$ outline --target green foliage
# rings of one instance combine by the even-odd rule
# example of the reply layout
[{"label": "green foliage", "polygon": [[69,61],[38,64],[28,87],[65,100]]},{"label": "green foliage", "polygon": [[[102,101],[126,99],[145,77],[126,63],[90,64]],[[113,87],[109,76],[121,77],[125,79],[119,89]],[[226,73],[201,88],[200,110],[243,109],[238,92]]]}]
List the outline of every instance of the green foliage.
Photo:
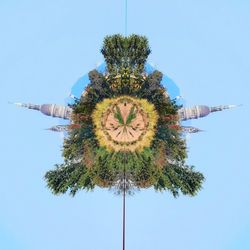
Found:
[{"label": "green foliage", "polygon": [[80,163],[67,162],[67,163],[60,165],[56,165],[56,169],[54,170],[49,171],[46,173],[45,178],[47,182],[48,187],[52,190],[53,193],[57,195],[62,193],[66,193],[69,189],[70,193],[70,194],[74,196],[79,189],[85,189],[90,190],[94,188],[94,186],[95,186],[89,173],[84,166]]},{"label": "green foliage", "polygon": [[158,180],[154,185],[155,189],[159,191],[168,190],[176,197],[178,196],[180,191],[185,195],[195,196],[200,189],[204,180],[204,176],[200,173],[194,171],[194,167],[192,165],[191,167],[184,165],[169,164],[164,167],[164,168]]},{"label": "green foliage", "polygon": [[108,69],[110,73],[118,73],[121,69],[126,68],[137,70],[138,72],[142,72],[144,69],[144,65],[148,56],[151,52],[148,45],[148,41],[146,37],[136,35],[132,35],[128,37],[124,37],[121,35],[114,35],[112,36],[107,36],[104,41],[103,47],[101,51],[104,57],[107,64]]},{"label": "green foliage", "polygon": [[130,124],[132,120],[136,117],[135,108],[133,105],[132,109],[131,109],[129,114],[126,120],[126,124]]},{"label": "green foliage", "polygon": [[124,124],[124,123],[121,113],[120,109],[117,105],[116,108],[115,118],[117,118],[120,124]]},{"label": "green foliage", "polygon": [[[65,163],[61,165],[56,165],[56,169],[46,173],[45,177],[49,187],[55,195],[69,191],[73,196],[79,190],[83,189],[90,190],[97,186],[109,188],[115,187],[122,188],[119,184],[125,179],[128,186],[134,188],[147,188],[153,186],[157,191],[169,190],[176,198],[180,193],[193,196],[200,190],[204,178],[201,173],[194,171],[194,167],[185,166],[185,160],[187,156],[186,143],[182,135],[182,131],[176,128],[179,122],[177,112],[180,107],[168,97],[167,92],[161,84],[163,74],[157,70],[147,76],[144,70],[145,63],[150,51],[147,38],[135,35],[125,37],[118,35],[105,37],[102,50],[107,66],[107,73],[104,75],[95,70],[89,72],[90,82],[81,98],[72,106],[73,110],[72,123],[80,125],[80,128],[70,130],[64,142],[63,151]],[[146,148],[141,152],[110,152],[99,145],[94,132],[94,127],[91,116],[96,104],[107,98],[113,98],[122,95],[128,95],[147,100],[154,105],[159,117],[155,137],[152,142],[150,148]],[[119,122],[128,124],[134,119],[135,115],[132,109],[125,122],[118,109],[116,115]]]}]

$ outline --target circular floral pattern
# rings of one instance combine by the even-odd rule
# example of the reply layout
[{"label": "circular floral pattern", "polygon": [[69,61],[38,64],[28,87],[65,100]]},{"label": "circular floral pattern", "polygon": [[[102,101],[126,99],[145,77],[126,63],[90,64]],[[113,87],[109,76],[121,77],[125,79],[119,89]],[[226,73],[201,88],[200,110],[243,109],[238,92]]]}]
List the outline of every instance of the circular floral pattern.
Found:
[{"label": "circular floral pattern", "polygon": [[96,108],[93,114],[93,119],[95,127],[95,132],[101,146],[103,146],[112,151],[140,151],[149,146],[153,138],[158,116],[154,106],[145,99],[140,99],[128,96],[121,96],[121,97],[110,99],[106,99],[96,105]]},{"label": "circular floral pattern", "polygon": [[133,189],[147,188],[152,186],[159,191],[168,190],[176,197],[181,192],[186,195],[195,195],[201,187],[204,177],[201,173],[194,171],[193,166],[184,165],[187,155],[185,139],[179,125],[178,106],[175,101],[170,99],[166,89],[162,85],[163,74],[159,71],[147,72],[145,65],[150,49],[146,38],[136,35],[125,37],[118,35],[105,37],[101,51],[105,58],[106,66],[104,73],[93,70],[88,73],[89,83],[81,97],[71,107],[73,111],[71,118],[72,126],[64,140],[63,151],[64,163],[56,166],[55,170],[48,171],[45,177],[50,188],[56,194],[65,193],[68,189],[73,196],[80,189],[90,190],[97,186],[102,187],[113,188],[120,193],[125,191],[129,194]]}]

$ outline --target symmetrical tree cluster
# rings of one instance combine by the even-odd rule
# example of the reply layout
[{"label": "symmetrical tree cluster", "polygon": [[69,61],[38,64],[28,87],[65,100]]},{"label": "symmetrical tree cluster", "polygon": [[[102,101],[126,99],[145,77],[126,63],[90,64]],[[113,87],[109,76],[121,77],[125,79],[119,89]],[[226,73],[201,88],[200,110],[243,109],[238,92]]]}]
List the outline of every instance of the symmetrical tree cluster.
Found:
[{"label": "symmetrical tree cluster", "polygon": [[[73,196],[79,190],[83,189],[90,190],[97,186],[101,187],[122,189],[125,182],[127,191],[133,188],[147,188],[152,186],[159,191],[168,190],[176,197],[181,192],[185,195],[194,196],[201,187],[204,177],[201,173],[195,171],[193,166],[187,166],[185,162],[187,155],[186,143],[179,125],[178,112],[179,106],[169,98],[167,91],[162,85],[162,73],[158,71],[148,74],[145,70],[145,64],[150,51],[147,39],[141,36],[133,35],[126,37],[119,35],[106,37],[101,51],[105,59],[107,65],[105,74],[100,73],[96,70],[89,72],[90,82],[79,100],[72,106],[73,110],[72,121],[76,126],[69,130],[63,146],[63,155],[65,162],[60,165],[56,165],[56,169],[46,173],[45,177],[48,185],[55,195],[69,191]],[[150,146],[138,151],[128,151],[112,152],[100,144],[96,136],[95,125],[93,121],[93,114],[97,104],[106,99],[112,99],[121,96],[130,96],[140,99],[144,99],[153,104],[158,115],[158,120],[155,129],[155,134]]]}]

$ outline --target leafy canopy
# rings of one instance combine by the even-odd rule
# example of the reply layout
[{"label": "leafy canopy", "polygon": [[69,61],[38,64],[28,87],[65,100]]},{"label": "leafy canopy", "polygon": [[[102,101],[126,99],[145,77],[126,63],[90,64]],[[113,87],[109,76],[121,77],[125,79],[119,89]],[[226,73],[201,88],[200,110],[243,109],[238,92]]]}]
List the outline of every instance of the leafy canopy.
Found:
[{"label": "leafy canopy", "polygon": [[[168,190],[176,197],[180,192],[186,195],[195,196],[200,189],[205,177],[200,173],[195,171],[193,166],[187,166],[185,162],[187,155],[186,143],[179,125],[178,112],[179,107],[174,100],[170,100],[166,90],[161,84],[162,74],[159,70],[149,74],[145,71],[145,64],[150,51],[147,39],[143,36],[133,35],[126,37],[119,35],[105,37],[101,51],[105,59],[107,67],[105,75],[96,70],[90,71],[89,76],[90,82],[79,100],[73,106],[72,123],[80,125],[73,129],[69,130],[67,137],[64,141],[63,150],[64,164],[56,165],[56,169],[47,172],[45,176],[48,186],[54,194],[60,194],[69,191],[73,196],[80,189],[91,190],[96,186],[108,188],[116,188],[119,192],[123,187],[122,183],[126,182],[126,190],[146,188],[153,186],[158,191]],[[96,136],[92,116],[97,104],[105,99],[118,97],[123,95],[127,95],[146,100],[154,105],[159,117],[154,138],[149,147],[145,147],[141,152],[111,152],[101,146]],[[121,116],[118,108],[116,116],[120,123],[130,123],[136,114],[132,110],[125,122]]]}]

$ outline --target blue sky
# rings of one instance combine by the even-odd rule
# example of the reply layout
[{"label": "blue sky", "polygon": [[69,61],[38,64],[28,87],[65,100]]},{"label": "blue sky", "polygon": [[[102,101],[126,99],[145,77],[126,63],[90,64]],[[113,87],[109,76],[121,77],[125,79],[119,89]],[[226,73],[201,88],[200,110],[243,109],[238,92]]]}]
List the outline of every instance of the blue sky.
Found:
[{"label": "blue sky", "polygon": [[[112,250],[121,248],[121,198],[106,190],[97,189],[93,192],[81,192],[74,198],[67,196],[53,196],[47,188],[43,177],[46,171],[53,168],[53,164],[61,162],[62,138],[56,134],[43,129],[58,124],[58,120],[43,116],[39,113],[14,107],[8,101],[63,104],[69,93],[71,88],[76,81],[103,60],[100,50],[104,36],[124,32],[124,1],[116,0],[66,1],[58,0],[28,1],[0,0],[0,80],[1,133],[0,147],[1,151],[0,178],[0,250],[64,250],[75,249],[98,250]],[[178,84],[187,105],[202,104],[212,105],[225,104],[244,104],[240,108],[211,115],[201,120],[193,121],[193,125],[206,131],[188,138],[189,157],[187,162],[193,165],[206,176],[206,181],[200,193],[194,198],[181,196],[176,200],[168,193],[156,193],[151,189],[143,190],[128,198],[127,207],[127,249],[160,250],[243,250],[250,249],[250,184],[249,149],[250,61],[250,2],[246,0],[209,0],[204,1],[184,0],[169,1],[165,0],[128,0],[128,34],[135,33],[148,36],[152,51],[149,61],[166,74]]]}]

